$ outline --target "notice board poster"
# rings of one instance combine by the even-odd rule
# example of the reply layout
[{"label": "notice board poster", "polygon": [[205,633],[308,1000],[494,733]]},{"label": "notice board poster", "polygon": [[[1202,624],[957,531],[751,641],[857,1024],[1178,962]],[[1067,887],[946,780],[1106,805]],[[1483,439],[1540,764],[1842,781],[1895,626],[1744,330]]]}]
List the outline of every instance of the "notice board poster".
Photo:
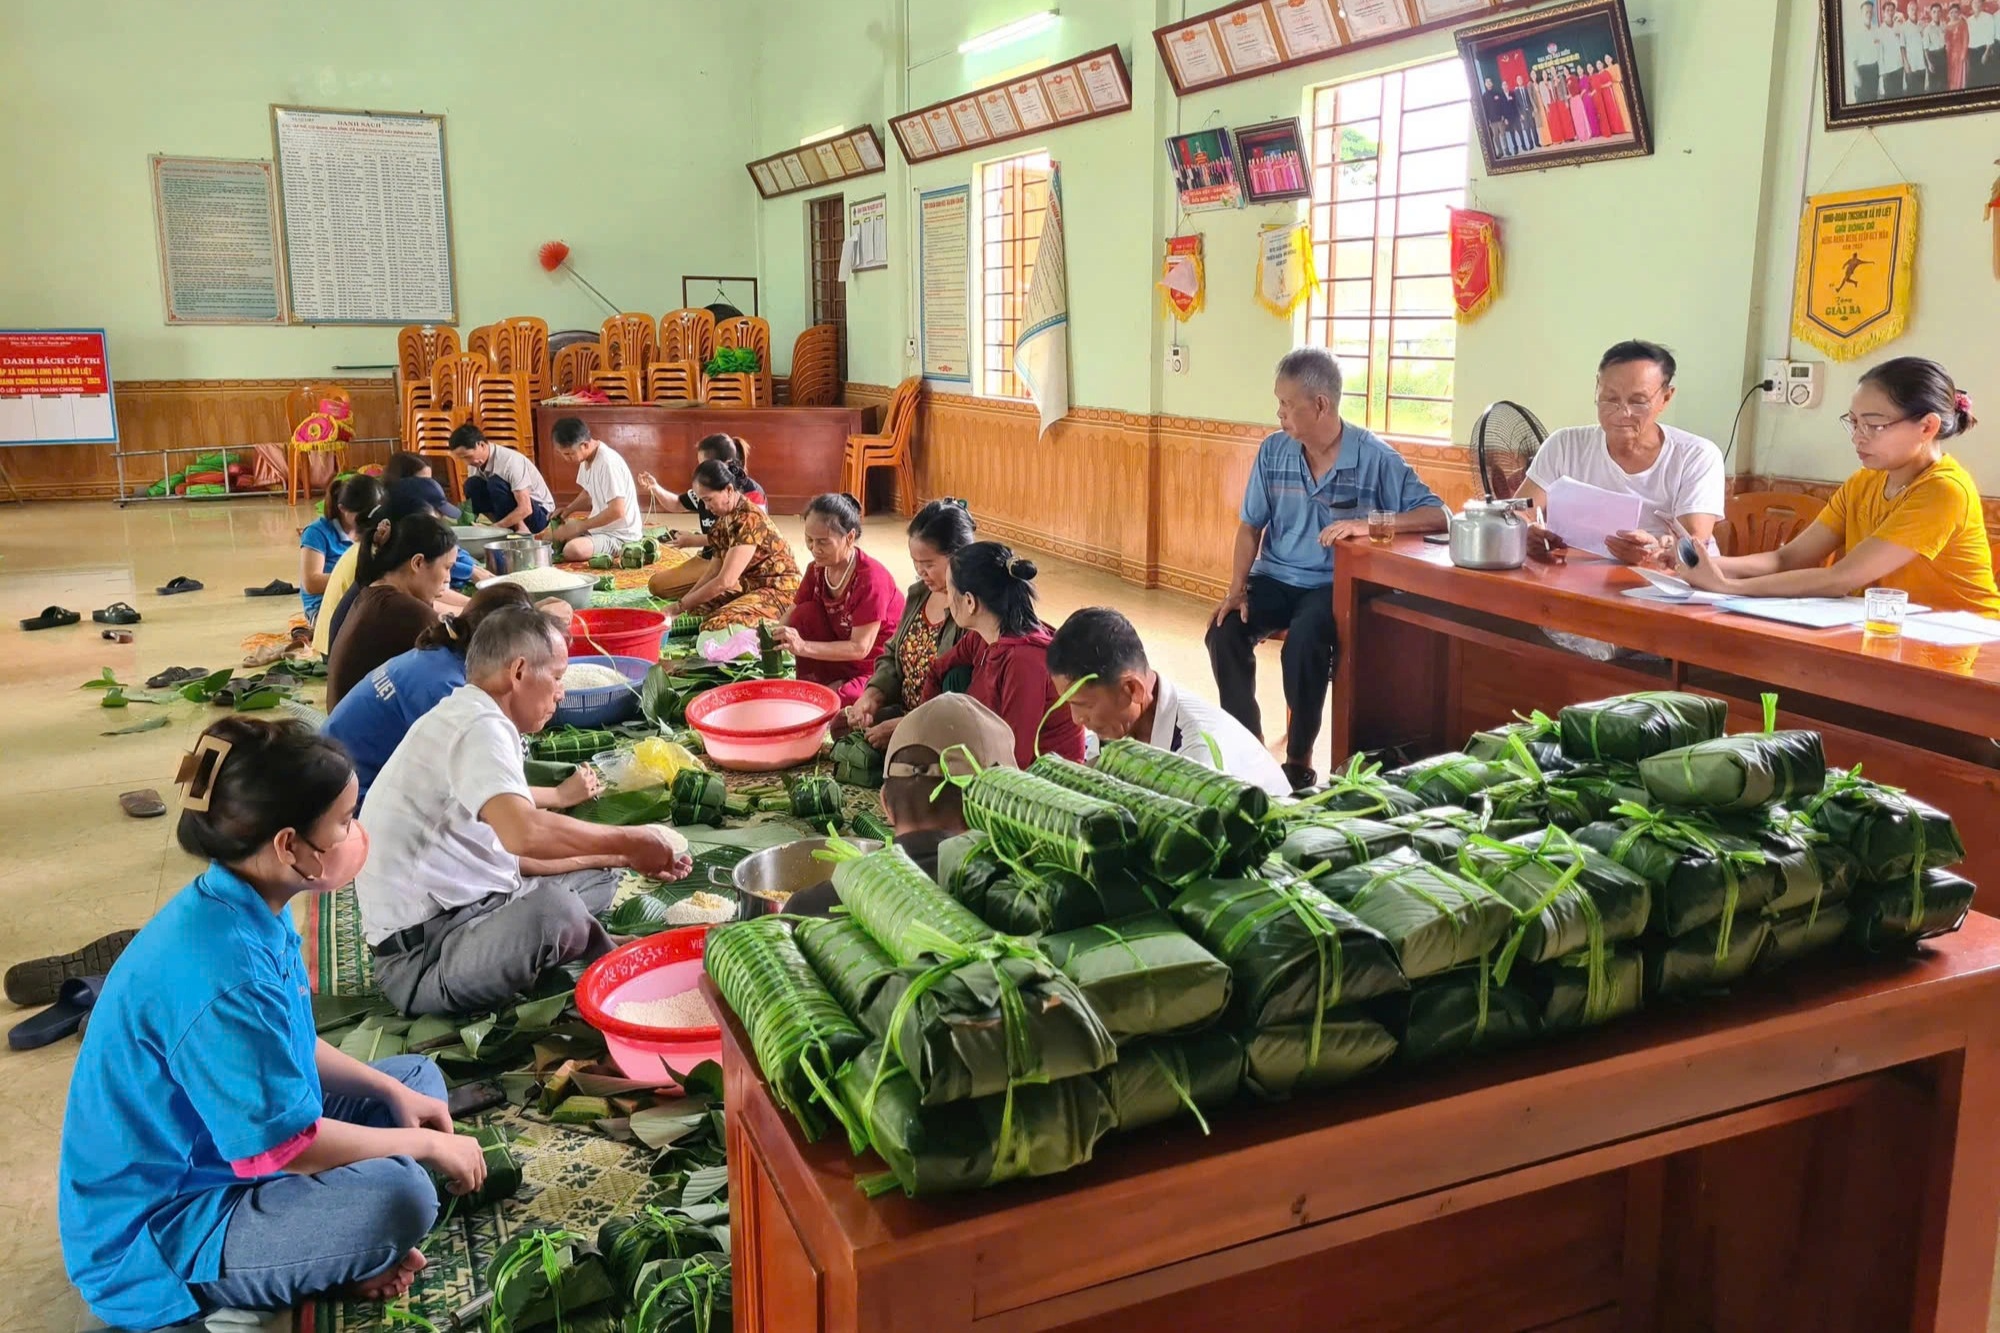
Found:
[{"label": "notice board poster", "polygon": [[290,305],[295,322],[414,325],[457,323],[442,115],[354,112],[275,106],[272,110]]},{"label": "notice board poster", "polygon": [[0,446],[115,443],[117,435],[105,333],[94,329],[0,330]]},{"label": "notice board poster", "polygon": [[970,383],[970,185],[924,192],[920,197],[920,318],[922,374],[928,379],[947,382]]},{"label": "notice board poster", "polygon": [[277,203],[272,164],[266,161],[160,156],[150,158],[166,324],[285,324],[279,255]]}]

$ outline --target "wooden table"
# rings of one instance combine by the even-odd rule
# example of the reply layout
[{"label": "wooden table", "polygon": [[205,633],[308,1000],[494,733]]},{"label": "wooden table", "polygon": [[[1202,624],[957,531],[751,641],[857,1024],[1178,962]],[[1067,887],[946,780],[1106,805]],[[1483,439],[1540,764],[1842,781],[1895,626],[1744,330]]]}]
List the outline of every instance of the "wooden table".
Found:
[{"label": "wooden table", "polygon": [[723,1016],[736,1328],[770,1333],[955,1333],[1343,1330],[1651,1330],[1743,1333],[1985,1329],[2000,1200],[2000,922],[1976,914],[1962,930],[1908,963],[1821,960],[1701,1006],[1665,1006],[1587,1035],[1423,1073],[1392,1073],[1276,1107],[1246,1105],[1214,1118],[1210,1140],[1190,1124],[1103,1139],[1092,1163],[1060,1177],[939,1200],[865,1199],[853,1182],[881,1164],[848,1156],[841,1138],[808,1145],[768,1095],[742,1030],[711,986],[708,999]]},{"label": "wooden table", "polygon": [[[1532,564],[1516,571],[1484,572],[1456,569],[1443,548],[1402,537],[1390,546],[1343,545],[1336,563],[1335,605],[1342,653],[1333,704],[1333,755],[1342,762],[1352,752],[1401,747],[1413,757],[1459,748],[1473,732],[1536,708],[1553,715],[1562,705],[1640,689],[1685,688],[1730,700],[1733,730],[1762,728],[1761,693],[1778,692],[1781,724],[1822,731],[1830,763],[1862,764],[1867,775],[1903,788],[1953,814],[1967,834],[1966,876],[1981,884],[1980,910],[2000,909],[2000,751],[1989,738],[2000,737],[2000,646],[1956,648],[1864,636],[1859,629],[1807,630],[1699,606],[1675,606],[1626,597],[1623,590],[1644,585],[1637,574],[1615,563],[1576,557],[1566,566]],[[1599,662],[1549,642],[1544,629],[1568,632],[1652,656]]]},{"label": "wooden table", "polygon": [[536,406],[536,462],[562,503],[576,493],[575,469],[554,451],[552,434],[555,421],[572,415],[585,421],[595,437],[620,453],[635,474],[647,470],[676,492],[684,489],[696,463],[694,445],[707,434],[728,433],[751,444],[747,470],[765,489],[773,510],[797,514],[814,495],[843,490],[841,474],[848,436],[872,431],[877,409],[834,407],[711,408],[697,405]]}]

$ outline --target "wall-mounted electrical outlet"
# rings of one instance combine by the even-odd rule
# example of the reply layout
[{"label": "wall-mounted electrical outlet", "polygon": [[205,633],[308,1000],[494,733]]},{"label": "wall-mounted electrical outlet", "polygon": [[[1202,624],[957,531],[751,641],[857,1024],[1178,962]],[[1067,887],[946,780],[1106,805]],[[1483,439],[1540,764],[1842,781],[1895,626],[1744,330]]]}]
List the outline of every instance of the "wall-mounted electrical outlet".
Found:
[{"label": "wall-mounted electrical outlet", "polygon": [[1787,365],[1783,385],[1786,403],[1795,408],[1813,408],[1819,405],[1823,394],[1824,380],[1824,366],[1819,363],[1792,362]]},{"label": "wall-mounted electrical outlet", "polygon": [[1762,380],[1768,382],[1770,386],[1762,391],[1761,401],[1767,404],[1784,405],[1786,401],[1785,392],[1787,362],[1780,359],[1766,359],[1763,363]]},{"label": "wall-mounted electrical outlet", "polygon": [[1176,342],[1168,348],[1165,357],[1165,370],[1172,375],[1185,375],[1188,369],[1187,350]]},{"label": "wall-mounted electrical outlet", "polygon": [[918,354],[918,340],[914,337],[906,338],[905,353],[906,358],[914,359]]}]

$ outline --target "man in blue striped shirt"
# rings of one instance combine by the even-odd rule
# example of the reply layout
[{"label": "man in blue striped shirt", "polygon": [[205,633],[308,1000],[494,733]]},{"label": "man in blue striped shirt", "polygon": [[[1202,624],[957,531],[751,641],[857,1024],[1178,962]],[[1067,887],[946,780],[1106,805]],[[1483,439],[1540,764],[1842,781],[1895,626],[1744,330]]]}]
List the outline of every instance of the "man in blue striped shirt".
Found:
[{"label": "man in blue striped shirt", "polygon": [[1370,510],[1395,511],[1399,533],[1443,531],[1449,519],[1443,504],[1396,451],[1366,429],[1341,420],[1342,375],[1337,361],[1324,349],[1303,347],[1280,359],[1275,386],[1280,431],[1262,441],[1243,497],[1229,587],[1206,638],[1222,707],[1258,736],[1263,735],[1256,693],[1255,645],[1281,632],[1287,635],[1281,658],[1284,690],[1291,714],[1284,767],[1286,776],[1300,788],[1314,784],[1312,756],[1322,725],[1337,647],[1331,591],[1337,542],[1366,538]]}]

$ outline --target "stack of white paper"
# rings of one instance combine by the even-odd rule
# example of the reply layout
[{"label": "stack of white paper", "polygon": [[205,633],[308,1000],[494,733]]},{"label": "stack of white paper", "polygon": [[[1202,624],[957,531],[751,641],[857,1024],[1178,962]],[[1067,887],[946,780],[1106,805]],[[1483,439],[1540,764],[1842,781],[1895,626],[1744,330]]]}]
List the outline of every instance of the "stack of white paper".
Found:
[{"label": "stack of white paper", "polygon": [[1556,481],[1547,491],[1547,526],[1570,547],[1609,557],[1608,535],[1640,528],[1646,513],[1646,501],[1641,497],[1627,493],[1613,492],[1565,477]]}]

